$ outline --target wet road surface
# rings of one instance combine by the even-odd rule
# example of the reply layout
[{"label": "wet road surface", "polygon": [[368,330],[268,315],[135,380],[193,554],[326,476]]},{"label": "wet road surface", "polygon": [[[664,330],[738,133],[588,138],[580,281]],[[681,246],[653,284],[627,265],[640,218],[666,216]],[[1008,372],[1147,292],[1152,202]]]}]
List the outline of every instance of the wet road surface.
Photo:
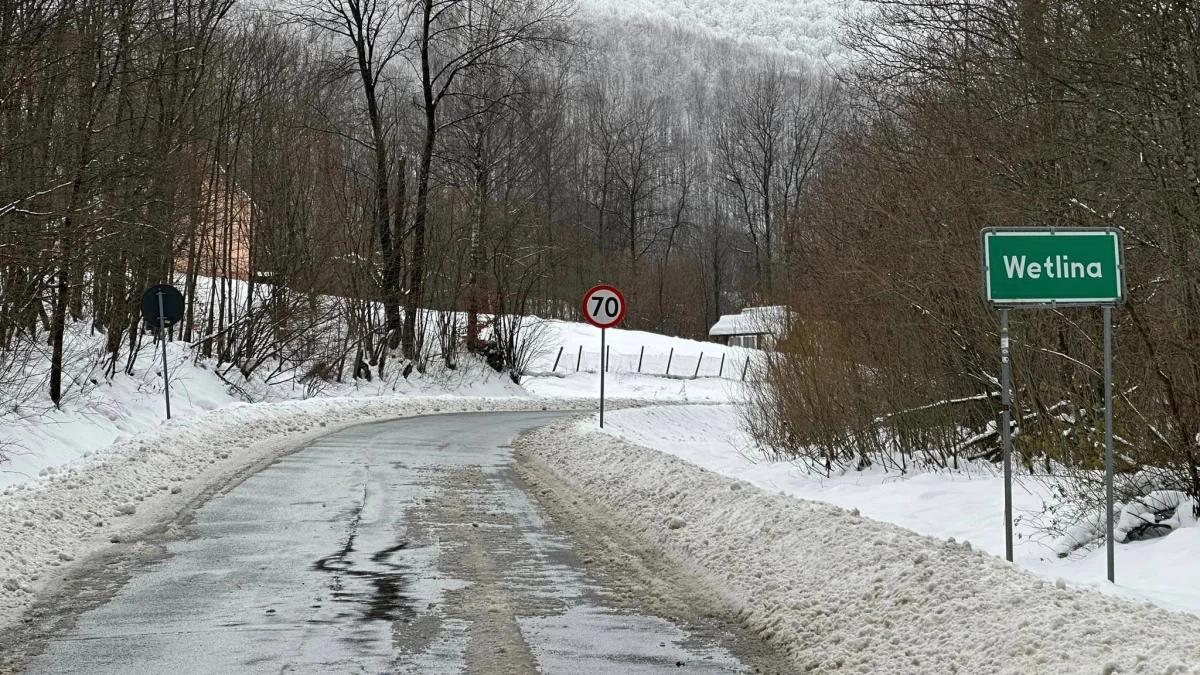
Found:
[{"label": "wet road surface", "polygon": [[508,444],[521,430],[553,421],[557,413],[491,413],[424,417],[365,425],[338,432],[282,459],[193,511],[184,536],[169,541],[164,557],[135,570],[111,599],[82,613],[67,630],[51,634],[22,672],[61,675],[361,673],[631,675],[672,672],[703,673],[753,672],[726,648],[733,637],[685,626],[611,602],[614,595],[637,595],[615,578],[594,572],[593,561],[568,534],[550,521],[517,472]]}]

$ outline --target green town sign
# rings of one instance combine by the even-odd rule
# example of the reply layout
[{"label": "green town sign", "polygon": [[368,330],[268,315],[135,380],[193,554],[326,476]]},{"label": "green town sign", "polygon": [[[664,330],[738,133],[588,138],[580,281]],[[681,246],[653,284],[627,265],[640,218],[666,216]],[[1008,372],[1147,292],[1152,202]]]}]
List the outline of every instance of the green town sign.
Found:
[{"label": "green town sign", "polygon": [[1115,228],[988,228],[981,231],[981,253],[984,299],[994,308],[1042,306],[1117,306],[1125,301],[1125,273],[1122,255],[1123,247],[1121,232]]},{"label": "green town sign", "polygon": [[1009,309],[1039,307],[1102,307],[1104,332],[1105,473],[1107,517],[1107,575],[1110,582],[1115,580],[1114,526],[1112,372],[1112,308],[1123,304],[1126,297],[1122,234],[1118,228],[1013,228],[985,228],[980,235],[980,261],[984,301],[991,307],[999,309],[1001,365],[1001,434],[1003,446],[1006,560],[1013,561],[1012,470],[1012,430]]}]

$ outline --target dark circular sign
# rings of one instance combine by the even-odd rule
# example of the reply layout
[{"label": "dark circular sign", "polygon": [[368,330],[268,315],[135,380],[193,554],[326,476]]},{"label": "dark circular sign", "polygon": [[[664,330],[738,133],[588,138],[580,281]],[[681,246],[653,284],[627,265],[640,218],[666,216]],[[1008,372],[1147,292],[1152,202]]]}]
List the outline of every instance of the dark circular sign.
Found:
[{"label": "dark circular sign", "polygon": [[167,284],[160,284],[152,287],[145,292],[141,300],[141,312],[146,321],[156,327],[160,324],[160,306],[162,310],[162,322],[165,326],[169,327],[183,318],[185,309],[185,302],[183,294],[176,288]]}]

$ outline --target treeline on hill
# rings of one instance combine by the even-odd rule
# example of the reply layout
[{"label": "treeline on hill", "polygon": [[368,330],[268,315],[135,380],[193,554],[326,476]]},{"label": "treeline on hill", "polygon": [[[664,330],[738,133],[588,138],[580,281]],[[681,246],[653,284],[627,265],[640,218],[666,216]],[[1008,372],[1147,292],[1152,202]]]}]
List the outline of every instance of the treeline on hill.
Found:
[{"label": "treeline on hill", "polygon": [[[999,373],[998,316],[981,302],[977,236],[984,226],[1120,226],[1127,246],[1129,303],[1114,312],[1116,451],[1120,501],[1161,488],[1200,497],[1197,457],[1200,434],[1200,245],[1200,6],[1193,3],[1112,0],[945,2],[941,0],[883,1],[853,27],[849,40],[858,60],[848,83],[857,106],[802,203],[800,251],[788,291],[798,323],[769,365],[770,385],[757,396],[749,418],[760,437],[782,452],[802,457],[823,470],[873,463],[953,465],[965,459],[998,457]],[[1095,469],[1103,467],[1101,309],[1046,309],[1012,312],[1015,452],[1028,472],[1070,474],[1053,480],[1074,504],[1051,516],[1051,527],[1063,528],[1076,517],[1092,518],[1103,501]]]},{"label": "treeline on hill", "polygon": [[[343,0],[284,3],[269,11],[213,0],[11,0],[0,4],[0,392],[7,413],[43,400],[59,405],[66,389],[131,369],[144,335],[136,300],[150,284],[181,278],[190,310],[175,334],[226,372],[302,366],[306,377],[369,379],[442,359],[451,368],[464,349],[486,353],[493,365],[520,375],[521,319],[491,320],[496,316],[576,317],[582,291],[597,281],[620,284],[631,302],[626,326],[700,337],[718,314],[769,295],[797,261],[799,202],[837,118],[836,88],[800,61],[661,24],[582,22],[562,0]],[[72,335],[102,337],[101,354],[74,351]],[[73,358],[91,365],[71,376]]]}]

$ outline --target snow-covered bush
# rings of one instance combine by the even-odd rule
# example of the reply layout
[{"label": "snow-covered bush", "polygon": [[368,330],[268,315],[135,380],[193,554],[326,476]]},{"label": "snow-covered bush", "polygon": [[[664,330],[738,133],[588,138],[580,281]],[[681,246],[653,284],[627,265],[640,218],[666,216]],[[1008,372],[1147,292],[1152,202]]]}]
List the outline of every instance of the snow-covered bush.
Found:
[{"label": "snow-covered bush", "polygon": [[1114,528],[1114,539],[1119,542],[1134,541],[1162,536],[1178,528],[1195,524],[1194,501],[1181,491],[1175,490],[1156,490],[1147,495],[1131,501],[1122,508]]},{"label": "snow-covered bush", "polygon": [[[1056,467],[1055,473],[1037,477],[1048,486],[1051,497],[1035,520],[1035,527],[1053,538],[1052,546],[1057,557],[1066,557],[1078,550],[1089,550],[1103,543],[1106,535],[1105,514],[1106,510],[1104,472]],[[1114,540],[1120,544],[1163,536],[1173,531],[1196,524],[1195,501],[1182,490],[1162,488],[1162,476],[1156,471],[1144,471],[1134,474],[1117,474],[1114,479]]]}]

